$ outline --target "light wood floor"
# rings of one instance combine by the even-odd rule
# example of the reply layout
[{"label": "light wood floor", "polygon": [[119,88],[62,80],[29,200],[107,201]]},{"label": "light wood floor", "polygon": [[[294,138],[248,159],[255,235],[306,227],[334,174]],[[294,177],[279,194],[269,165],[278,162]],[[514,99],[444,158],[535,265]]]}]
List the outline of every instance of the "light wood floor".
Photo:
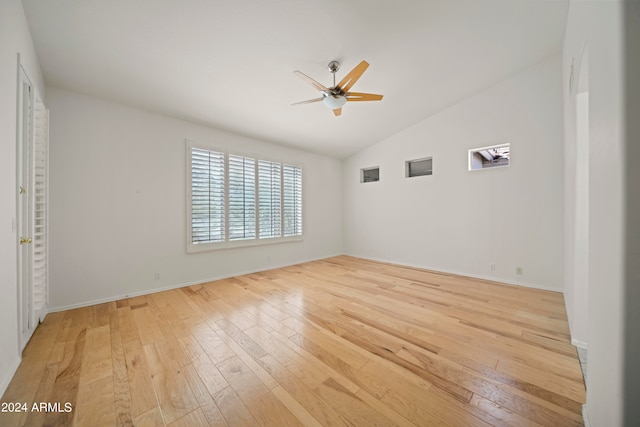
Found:
[{"label": "light wood floor", "polygon": [[[0,413],[0,425],[53,425],[108,426],[112,425],[231,426],[378,426],[454,426],[521,425],[582,426],[581,405],[584,401],[584,385],[575,348],[571,345],[562,294],[361,260],[344,256],[48,315],[25,350],[23,360],[1,402],[27,402],[30,411],[12,414]],[[31,412],[32,402],[71,403],[71,412]]]}]

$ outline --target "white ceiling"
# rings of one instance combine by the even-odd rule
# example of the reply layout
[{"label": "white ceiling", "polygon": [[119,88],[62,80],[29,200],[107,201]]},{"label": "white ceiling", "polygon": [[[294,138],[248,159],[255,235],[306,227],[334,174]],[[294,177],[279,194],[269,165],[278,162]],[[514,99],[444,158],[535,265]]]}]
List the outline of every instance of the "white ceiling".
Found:
[{"label": "white ceiling", "polygon": [[[46,83],[250,136],[342,158],[375,143],[561,50],[568,7],[565,0],[142,0],[22,0]],[[329,86],[332,80],[326,64],[334,58],[342,62],[337,81],[363,59],[371,65],[352,90],[385,94],[381,102],[348,103],[338,118],[321,103],[290,106],[295,102],[316,97],[320,94],[292,73],[296,69]]]}]

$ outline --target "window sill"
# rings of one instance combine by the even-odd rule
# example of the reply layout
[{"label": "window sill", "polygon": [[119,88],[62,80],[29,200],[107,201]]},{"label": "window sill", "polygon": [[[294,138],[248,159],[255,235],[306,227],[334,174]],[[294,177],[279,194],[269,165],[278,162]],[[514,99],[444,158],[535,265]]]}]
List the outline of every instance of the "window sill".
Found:
[{"label": "window sill", "polygon": [[298,236],[280,237],[257,239],[235,240],[234,241],[215,243],[187,244],[187,253],[198,253],[237,248],[261,246],[275,244],[295,242],[300,242],[304,240],[304,235]]}]

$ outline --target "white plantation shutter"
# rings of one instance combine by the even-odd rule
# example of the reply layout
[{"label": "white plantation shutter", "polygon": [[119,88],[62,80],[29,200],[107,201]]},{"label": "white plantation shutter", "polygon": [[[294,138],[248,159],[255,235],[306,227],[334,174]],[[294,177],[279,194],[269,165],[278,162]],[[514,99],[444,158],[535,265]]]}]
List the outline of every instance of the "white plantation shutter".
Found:
[{"label": "white plantation shutter", "polygon": [[229,153],[187,140],[187,218],[187,252],[199,252],[230,247],[247,246],[296,240],[302,240],[302,167]]},{"label": "white plantation shutter", "polygon": [[191,146],[191,224],[191,237],[190,242],[194,244],[220,242],[225,241],[225,156],[223,152],[212,151]]},{"label": "white plantation shutter", "polygon": [[49,112],[36,94],[34,106],[34,129],[32,159],[32,180],[33,185],[31,193],[33,210],[33,223],[31,251],[32,261],[32,290],[31,294],[32,302],[32,324],[37,324],[46,313],[46,306],[48,302],[48,160],[49,138]]},{"label": "white plantation shutter", "polygon": [[229,218],[229,240],[255,239],[256,235],[256,194],[255,187],[256,183],[255,164],[255,159],[230,154],[228,158]]},{"label": "white plantation shutter", "polygon": [[281,185],[282,187],[281,177],[281,164],[263,160],[258,160],[258,185],[259,215],[259,238],[267,238],[280,237],[282,234]]},{"label": "white plantation shutter", "polygon": [[290,165],[283,165],[283,226],[284,236],[297,236],[302,235],[302,168]]}]

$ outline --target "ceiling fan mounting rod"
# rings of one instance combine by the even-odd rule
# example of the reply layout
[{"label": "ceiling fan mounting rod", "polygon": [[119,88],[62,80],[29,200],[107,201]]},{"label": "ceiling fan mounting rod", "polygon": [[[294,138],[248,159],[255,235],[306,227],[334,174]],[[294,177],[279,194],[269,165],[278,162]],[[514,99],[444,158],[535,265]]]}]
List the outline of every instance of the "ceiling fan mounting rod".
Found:
[{"label": "ceiling fan mounting rod", "polygon": [[338,61],[334,60],[328,64],[328,67],[330,71],[333,75],[333,88],[337,87],[336,86],[335,77],[335,73],[339,70],[340,66],[340,64]]}]

